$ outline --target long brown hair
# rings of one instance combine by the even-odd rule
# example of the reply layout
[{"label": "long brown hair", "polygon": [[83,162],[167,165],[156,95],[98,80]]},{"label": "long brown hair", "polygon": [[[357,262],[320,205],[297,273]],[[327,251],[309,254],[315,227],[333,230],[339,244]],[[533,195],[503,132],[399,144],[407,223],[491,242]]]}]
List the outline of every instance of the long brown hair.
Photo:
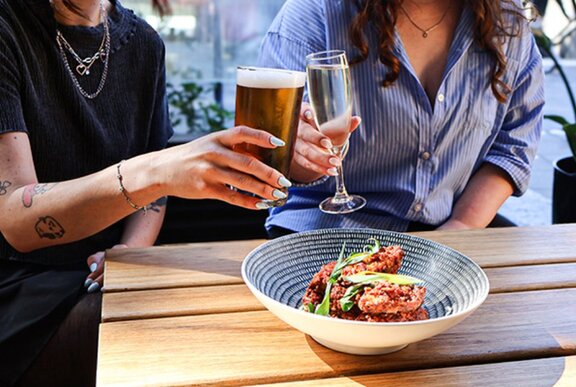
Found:
[{"label": "long brown hair", "polygon": [[[494,64],[491,78],[491,88],[498,101],[505,102],[510,91],[510,87],[502,80],[507,67],[507,59],[502,48],[505,38],[519,36],[521,29],[521,22],[526,19],[523,14],[524,9],[519,8],[510,0],[463,0],[471,7],[474,17],[474,35],[476,43],[490,54],[494,60]],[[400,61],[394,54],[394,29],[398,17],[400,6],[403,0],[352,0],[360,10],[351,23],[350,35],[351,42],[360,52],[360,57],[352,59],[351,63],[357,63],[367,59],[369,50],[365,33],[367,25],[371,22],[377,33],[378,39],[378,52],[379,60],[390,69],[382,83],[384,87],[391,85],[398,79],[400,71]],[[511,14],[512,18],[507,18],[506,14]],[[512,20],[511,24],[505,20]]]}]

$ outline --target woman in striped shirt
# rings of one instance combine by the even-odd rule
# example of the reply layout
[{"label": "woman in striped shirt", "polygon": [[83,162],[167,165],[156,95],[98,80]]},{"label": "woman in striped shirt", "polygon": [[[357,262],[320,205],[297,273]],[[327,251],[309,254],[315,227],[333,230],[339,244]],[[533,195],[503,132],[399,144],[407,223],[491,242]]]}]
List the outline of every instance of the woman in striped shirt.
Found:
[{"label": "woman in striped shirt", "polygon": [[318,202],[335,192],[333,179],[327,179],[339,161],[330,155],[326,147],[328,138],[317,132],[305,106],[299,130],[299,139],[291,173],[291,179],[304,184],[290,189],[290,198],[284,207],[272,209],[266,225],[272,236],[311,229],[338,227],[373,227],[400,231],[437,228],[458,229],[485,227],[492,221],[502,203],[511,195],[518,196],[525,192],[540,136],[544,99],[541,57],[519,4],[510,0],[320,0],[313,2],[302,0],[288,0],[268,31],[261,48],[260,66],[304,70],[306,54],[332,49],[344,49],[350,59],[355,113],[362,118],[362,123],[350,138],[350,150],[343,165],[348,191],[362,195],[369,201],[364,209],[347,215],[329,215],[318,211]]}]

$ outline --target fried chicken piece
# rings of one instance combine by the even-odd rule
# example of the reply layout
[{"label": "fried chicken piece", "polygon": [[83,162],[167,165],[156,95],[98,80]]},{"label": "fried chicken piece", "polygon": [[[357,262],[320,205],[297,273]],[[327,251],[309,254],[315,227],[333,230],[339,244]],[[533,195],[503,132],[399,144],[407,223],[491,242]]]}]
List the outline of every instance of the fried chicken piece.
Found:
[{"label": "fried chicken piece", "polygon": [[366,270],[370,271],[393,274],[397,274],[402,262],[404,256],[404,252],[400,246],[389,246],[385,247],[381,247],[379,251],[362,260],[366,265]]},{"label": "fried chicken piece", "polygon": [[425,308],[421,307],[414,311],[408,312],[401,312],[394,314],[389,314],[385,313],[381,314],[377,314],[361,313],[354,319],[359,321],[378,322],[408,322],[413,321],[426,320],[430,318],[428,312]]},{"label": "fried chicken piece", "polygon": [[424,301],[426,288],[417,286],[391,284],[387,281],[383,281],[377,283],[373,288],[366,287],[362,295],[358,301],[358,306],[362,312],[373,314],[380,314],[384,313],[391,314],[415,311],[420,307]]},{"label": "fried chicken piece", "polygon": [[326,289],[326,285],[337,261],[333,261],[323,266],[322,267],[319,272],[315,274],[308,287],[303,297],[302,301],[302,305],[307,306],[311,303],[314,305],[321,303]]}]

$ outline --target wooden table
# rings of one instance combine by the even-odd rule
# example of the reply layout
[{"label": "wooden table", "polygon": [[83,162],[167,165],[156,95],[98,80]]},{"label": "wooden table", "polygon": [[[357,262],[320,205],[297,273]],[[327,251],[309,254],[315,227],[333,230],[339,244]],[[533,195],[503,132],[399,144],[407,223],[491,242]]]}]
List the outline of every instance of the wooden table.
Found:
[{"label": "wooden table", "polygon": [[378,356],[358,356],[343,354],[324,348],[309,337],[293,329],[264,309],[243,284],[239,271],[243,257],[265,240],[204,243],[109,251],[107,256],[106,279],[98,359],[98,385],[232,385],[275,384],[297,386],[335,385],[406,386],[478,386],[576,386],[576,224],[540,227],[477,230],[460,232],[429,232],[416,234],[455,248],[473,259],[485,269],[491,284],[491,292],[484,304],[464,322],[433,338],[411,345],[396,353]]}]

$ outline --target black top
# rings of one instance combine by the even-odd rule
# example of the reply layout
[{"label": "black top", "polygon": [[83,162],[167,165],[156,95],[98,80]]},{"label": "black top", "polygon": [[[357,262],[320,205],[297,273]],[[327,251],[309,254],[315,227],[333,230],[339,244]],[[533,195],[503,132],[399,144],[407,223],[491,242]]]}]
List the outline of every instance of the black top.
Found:
[{"label": "black top", "polygon": [[[111,47],[107,80],[101,93],[93,100],[83,97],[67,72],[56,42],[56,28],[60,31],[81,58],[93,55],[99,48],[105,31],[102,24],[96,27],[63,26],[56,23],[49,0],[0,0],[0,132],[27,132],[30,140],[38,182],[44,183],[68,180],[87,175],[139,154],[164,148],[172,132],[169,121],[165,87],[164,45],[157,33],[144,21],[115,1],[109,16]],[[92,253],[111,247],[119,241],[123,229],[120,222],[93,236],[78,242],[39,250],[24,254],[16,252],[0,235],[0,258],[47,264],[59,264],[83,261]],[[89,76],[77,77],[88,94],[96,90],[103,68],[102,61],[96,61]],[[75,68],[74,59],[68,54],[69,63]]]}]

